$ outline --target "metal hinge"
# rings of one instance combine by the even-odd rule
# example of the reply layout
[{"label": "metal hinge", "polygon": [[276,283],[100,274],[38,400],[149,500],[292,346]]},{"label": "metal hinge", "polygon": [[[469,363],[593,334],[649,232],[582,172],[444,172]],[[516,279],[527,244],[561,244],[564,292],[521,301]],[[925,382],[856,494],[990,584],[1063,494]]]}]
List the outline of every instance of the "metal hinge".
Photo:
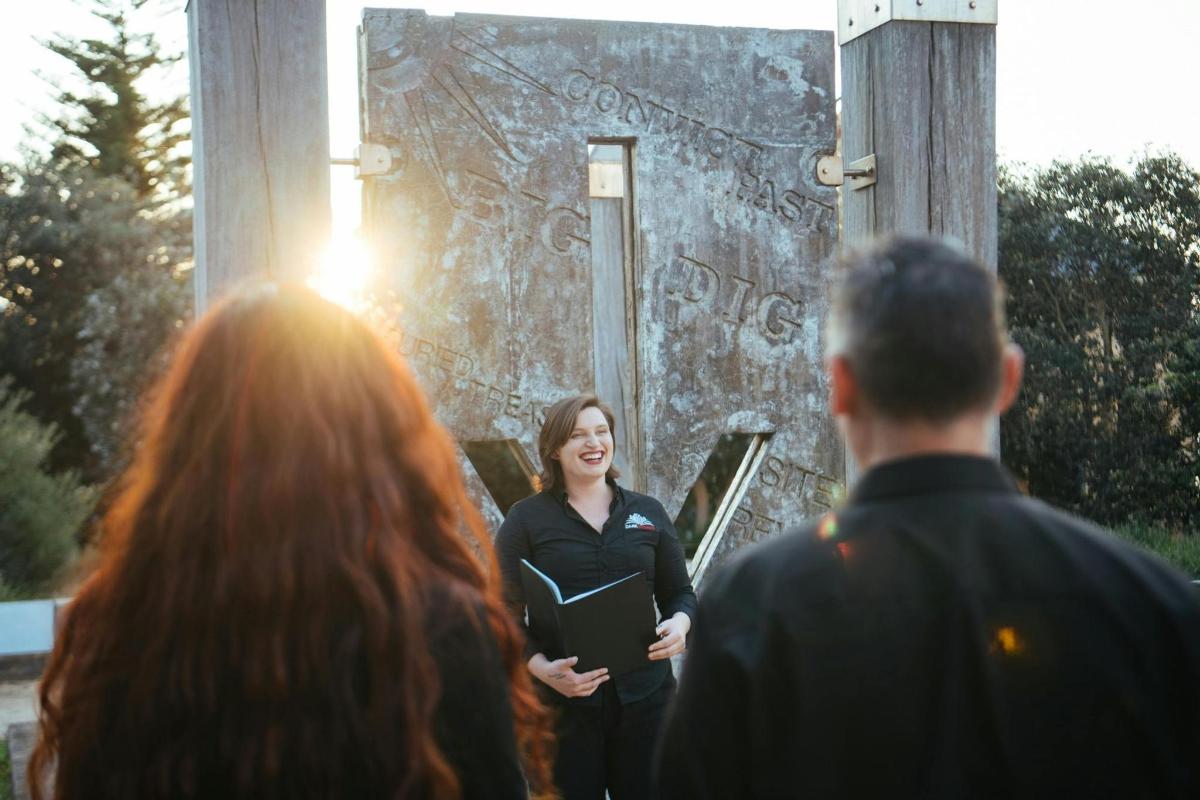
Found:
[{"label": "metal hinge", "polygon": [[842,45],[890,21],[909,21],[996,24],[998,17],[998,0],[838,0],[838,15],[839,41]]},{"label": "metal hinge", "polygon": [[831,186],[843,186],[848,178],[850,179],[850,189],[855,190],[860,190],[875,184],[877,180],[875,153],[843,166],[842,156],[834,155],[825,156],[818,160],[817,167],[817,178],[822,185]]},{"label": "metal hinge", "polygon": [[355,158],[331,158],[330,163],[334,165],[349,165],[355,167],[355,178],[382,175],[387,174],[392,168],[392,158],[390,150],[386,145],[368,143],[362,143],[355,147]]}]

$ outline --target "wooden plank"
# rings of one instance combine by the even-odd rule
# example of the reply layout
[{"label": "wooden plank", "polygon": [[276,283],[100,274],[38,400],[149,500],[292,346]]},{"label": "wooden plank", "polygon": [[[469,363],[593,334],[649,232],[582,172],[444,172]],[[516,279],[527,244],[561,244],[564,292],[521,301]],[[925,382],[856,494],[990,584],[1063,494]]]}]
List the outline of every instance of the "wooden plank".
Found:
[{"label": "wooden plank", "polygon": [[767,451],[766,445],[771,436],[759,433],[755,435],[709,524],[705,534],[697,548],[691,567],[691,577],[694,585],[699,585],[721,544],[721,538],[728,528],[734,513],[741,504],[752,479],[757,475]]},{"label": "wooden plank", "polygon": [[626,232],[624,201],[623,197],[592,197],[590,201],[593,323],[593,347],[595,370],[595,390],[598,396],[612,407],[617,417],[615,461],[627,485],[636,486],[639,473],[636,446],[636,428],[637,410],[635,389],[630,362],[630,341],[627,320],[628,303],[626,295]]},{"label": "wooden plank", "polygon": [[[848,164],[875,152],[871,71],[870,59],[874,37],[862,36],[841,47],[842,91],[842,107],[841,122],[843,163]],[[859,247],[869,241],[875,230],[874,204],[875,186],[854,192],[847,187],[842,189],[842,221],[841,240],[844,247]]]},{"label": "wooden plank", "polygon": [[229,3],[224,0],[190,0],[188,11],[194,163],[196,305],[199,311],[227,288],[249,277],[301,280],[312,272],[328,239],[330,223],[328,113],[324,0],[258,0],[252,3]]},{"label": "wooden plank", "polygon": [[990,25],[899,21],[888,23],[843,45],[843,150],[846,163],[875,152],[878,164],[877,184],[861,191],[844,190],[844,243],[854,246],[891,233],[931,233],[956,238],[984,263],[995,267],[996,227],[995,149],[995,27]]},{"label": "wooden plank", "polygon": [[998,202],[997,197],[995,145],[996,93],[995,80],[996,58],[994,27],[985,25],[943,24],[933,26],[932,69],[932,106],[940,110],[931,131],[930,198],[930,231],[955,238],[982,263],[994,271],[997,267]]},{"label": "wooden plank", "polygon": [[874,189],[876,232],[924,233],[929,231],[929,201],[930,123],[932,115],[930,77],[931,23],[893,22],[878,29],[878,41],[872,49],[871,68],[874,86],[872,101],[873,134],[879,177]]},{"label": "wooden plank", "polygon": [[887,233],[929,233],[930,185],[929,181],[931,105],[930,61],[932,45],[930,23],[891,22],[843,46],[843,102],[844,160],[846,164],[872,153],[877,154],[877,184],[862,190],[844,189],[845,222],[844,243],[856,247]]},{"label": "wooden plank", "polygon": [[[991,270],[997,269],[997,215],[995,136],[995,25],[891,21],[841,46],[843,155],[846,163],[873,153],[877,156],[878,181],[874,186],[859,191],[843,188],[843,244],[857,248],[889,233],[932,234],[955,239]],[[848,455],[847,478],[852,483],[857,471]]]}]

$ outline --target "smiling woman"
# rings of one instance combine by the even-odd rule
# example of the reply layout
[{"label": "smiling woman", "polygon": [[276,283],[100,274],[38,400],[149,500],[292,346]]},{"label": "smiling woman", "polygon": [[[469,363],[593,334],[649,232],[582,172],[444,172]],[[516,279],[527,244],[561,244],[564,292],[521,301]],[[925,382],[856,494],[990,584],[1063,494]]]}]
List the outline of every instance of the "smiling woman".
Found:
[{"label": "smiling woman", "polygon": [[374,273],[374,263],[370,249],[360,235],[352,233],[337,232],[323,252],[317,271],[307,279],[307,285],[325,298],[353,312],[363,312],[367,303],[367,287]]},{"label": "smiling woman", "polygon": [[[559,401],[548,410],[537,444],[542,467],[539,493],[513,504],[495,540],[506,594],[516,620],[528,631],[527,668],[546,688],[546,696],[558,707],[555,778],[564,800],[601,797],[607,788],[612,797],[633,800],[648,797],[650,758],[664,708],[675,690],[670,658],[684,649],[696,602],[680,545],[669,516],[657,500],[619,486],[614,466],[615,414],[594,395],[580,395]],[[606,667],[576,673],[577,657],[565,650],[555,624],[530,607],[526,625],[525,598],[520,577],[520,561],[525,560],[556,583],[566,597],[580,594],[638,573],[653,592],[662,617],[656,631],[659,640],[649,646],[644,665],[611,675]]]}]

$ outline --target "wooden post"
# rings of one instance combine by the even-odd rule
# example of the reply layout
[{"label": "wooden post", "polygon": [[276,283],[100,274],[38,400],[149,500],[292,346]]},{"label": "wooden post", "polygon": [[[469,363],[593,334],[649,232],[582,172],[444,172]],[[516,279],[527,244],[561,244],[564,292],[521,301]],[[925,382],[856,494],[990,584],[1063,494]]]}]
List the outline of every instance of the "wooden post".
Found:
[{"label": "wooden post", "polygon": [[[997,213],[995,140],[995,0],[970,3],[906,0],[889,3],[867,3],[839,0],[839,25],[841,30],[843,158],[847,164],[872,153],[877,157],[877,183],[861,190],[844,189],[844,243],[854,247],[886,233],[927,233],[954,238],[989,268],[996,269]],[[976,12],[982,23],[926,21],[898,16],[901,7],[916,9],[945,5],[960,10],[960,18]],[[870,23],[869,8],[892,5],[894,18],[846,41],[851,19],[860,28]]]},{"label": "wooden post", "polygon": [[872,154],[876,156],[876,183],[863,189],[843,188],[843,243],[849,247],[863,246],[877,237],[893,233],[930,234],[954,239],[991,270],[997,270],[997,200],[995,131],[995,28],[997,0],[878,0],[839,0],[839,28],[842,77],[842,153],[845,165]]},{"label": "wooden post", "polygon": [[195,301],[198,313],[223,292],[244,279],[255,277],[300,280],[311,274],[328,239],[330,226],[329,154],[325,0],[261,0],[231,3],[224,0],[189,0],[188,9],[194,172]]},{"label": "wooden post", "polygon": [[636,375],[635,274],[633,247],[634,238],[632,207],[633,182],[632,147],[629,143],[598,144],[589,158],[590,233],[593,313],[593,350],[596,394],[612,408],[616,417],[615,460],[627,486],[644,492]]}]

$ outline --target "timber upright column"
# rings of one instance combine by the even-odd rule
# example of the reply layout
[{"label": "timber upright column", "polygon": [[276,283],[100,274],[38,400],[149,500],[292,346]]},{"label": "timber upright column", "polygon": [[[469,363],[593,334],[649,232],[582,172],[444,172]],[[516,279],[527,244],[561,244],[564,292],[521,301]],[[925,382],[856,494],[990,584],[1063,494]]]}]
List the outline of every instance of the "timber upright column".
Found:
[{"label": "timber upright column", "polygon": [[843,154],[848,170],[860,159],[875,155],[875,184],[854,188],[870,181],[851,177],[843,190],[844,242],[854,248],[887,233],[930,234],[955,238],[993,272],[997,265],[997,204],[995,134],[995,30],[998,0],[839,0],[839,41],[841,46]]},{"label": "timber upright column", "polygon": [[[842,192],[844,245],[853,248],[889,234],[930,234],[954,239],[994,273],[997,268],[998,218],[995,145],[996,65],[995,35],[998,0],[839,0],[839,36],[842,77],[842,146],[847,178]],[[858,469],[847,451],[847,483],[855,482]],[[992,451],[999,453],[999,427],[992,428]]]},{"label": "timber upright column", "polygon": [[190,0],[188,7],[194,173],[195,296],[198,313],[226,289],[249,277],[301,280],[312,272],[330,231],[329,154],[325,0],[257,0],[250,2],[219,0]]}]

